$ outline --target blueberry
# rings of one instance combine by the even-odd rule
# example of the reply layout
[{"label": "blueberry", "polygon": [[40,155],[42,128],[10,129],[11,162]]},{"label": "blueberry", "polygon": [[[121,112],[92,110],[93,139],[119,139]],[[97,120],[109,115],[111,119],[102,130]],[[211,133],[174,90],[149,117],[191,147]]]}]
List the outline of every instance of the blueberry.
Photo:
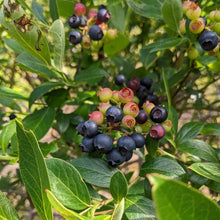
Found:
[{"label": "blueberry", "polygon": [[116,85],[121,86],[126,82],[126,78],[123,74],[120,74],[116,75],[114,80]]},{"label": "blueberry", "polygon": [[204,21],[205,27],[207,24],[207,20],[204,16],[200,16]]},{"label": "blueberry", "polygon": [[119,149],[119,152],[123,155],[125,156],[127,152],[127,151],[131,151],[135,149],[136,147],[135,141],[130,137],[128,136],[122,136],[124,137],[120,137],[118,140],[117,145]]},{"label": "blueberry", "polygon": [[97,17],[98,21],[102,22],[106,22],[111,18],[111,14],[110,13],[106,8],[103,8],[99,10],[97,14]]},{"label": "blueberry", "polygon": [[155,106],[155,107],[151,109],[150,114],[150,118],[153,122],[157,123],[161,123],[165,121],[166,120],[168,116],[168,112],[167,111],[164,107],[160,106]]},{"label": "blueberry", "polygon": [[164,137],[165,133],[165,130],[162,125],[158,124],[153,126],[150,128],[149,134],[152,139],[157,140],[162,139],[160,138]]},{"label": "blueberry", "polygon": [[98,10],[105,9],[106,9],[106,6],[102,4],[98,6]]},{"label": "blueberry", "polygon": [[145,137],[141,134],[137,132],[133,133],[130,137],[135,141],[135,144],[136,148],[142,148],[144,146],[145,142]]},{"label": "blueberry", "polygon": [[127,161],[131,159],[133,155],[133,151],[127,151],[125,155],[125,161]]},{"label": "blueberry", "polygon": [[147,113],[143,110],[140,110],[136,118],[135,118],[137,123],[142,124],[143,124],[147,121],[148,117]]},{"label": "blueberry", "polygon": [[130,81],[129,79],[128,86],[128,87],[135,91],[137,91],[140,87],[140,79],[137,77],[133,77]]},{"label": "blueberry", "polygon": [[102,153],[106,153],[110,152],[113,148],[113,141],[111,137],[105,134],[99,134],[94,137],[94,146],[95,150],[96,150]]},{"label": "blueberry", "polygon": [[78,134],[83,135],[84,135],[84,133],[82,129],[83,125],[84,125],[84,121],[82,122],[81,123],[77,125],[76,129],[78,132]]},{"label": "blueberry", "polygon": [[68,23],[71,28],[78,28],[79,27],[81,23],[80,18],[78,15],[71,15],[68,19]]},{"label": "blueberry", "polygon": [[146,77],[142,79],[141,79],[140,83],[142,83],[140,84],[144,86],[148,89],[150,89],[152,85],[153,82],[151,78],[147,77]]},{"label": "blueberry", "polygon": [[160,104],[159,103],[159,99],[157,95],[153,94],[148,94],[146,98],[146,100],[148,100],[150,102],[155,104],[156,105]]},{"label": "blueberry", "polygon": [[82,147],[82,151],[85,152],[89,152],[87,153],[91,152],[94,152],[95,150],[93,142],[93,138],[84,137],[81,142],[80,147]]},{"label": "blueberry", "polygon": [[86,120],[88,121],[85,121],[82,127],[82,131],[83,135],[91,138],[91,137],[95,136],[98,132],[98,126],[95,122],[91,120]]},{"label": "blueberry", "polygon": [[145,86],[141,85],[140,85],[139,89],[137,91],[137,95],[139,99],[146,99],[148,92],[147,88]]},{"label": "blueberry", "polygon": [[101,27],[100,27],[97,25],[93,25],[89,30],[89,35],[92,40],[97,41],[101,40],[102,39],[104,35],[102,30]]},{"label": "blueberry", "polygon": [[113,106],[109,107],[106,111],[106,120],[111,123],[116,123],[121,121],[123,117],[123,113],[122,109],[116,106]]},{"label": "blueberry", "polygon": [[78,44],[82,41],[82,35],[79,31],[75,30],[74,30],[70,32],[68,37],[69,37],[70,44],[71,43],[75,45]]},{"label": "blueberry", "polygon": [[11,113],[9,117],[10,120],[12,120],[16,118],[16,115],[13,113]]},{"label": "blueberry", "polygon": [[87,20],[85,16],[79,16],[80,20],[80,27],[85,27],[87,25],[87,21],[85,20]]},{"label": "blueberry", "polygon": [[199,44],[200,44],[203,50],[208,51],[209,51],[215,48],[218,44],[218,36],[215,32],[211,31],[205,31],[201,33],[201,36],[200,34],[198,41],[199,39]]},{"label": "blueberry", "polygon": [[106,154],[106,158],[108,162],[109,165],[113,167],[116,167],[124,162],[126,158],[124,157],[126,156],[121,155],[119,151],[118,152],[118,148],[113,148],[110,152]]}]

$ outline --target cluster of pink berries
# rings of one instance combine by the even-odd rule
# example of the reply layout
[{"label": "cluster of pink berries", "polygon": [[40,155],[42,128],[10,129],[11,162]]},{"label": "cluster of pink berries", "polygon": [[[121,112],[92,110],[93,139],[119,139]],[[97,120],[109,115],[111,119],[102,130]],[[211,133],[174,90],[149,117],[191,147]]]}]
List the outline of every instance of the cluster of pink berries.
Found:
[{"label": "cluster of pink berries", "polygon": [[[218,35],[220,32],[220,10],[216,10],[211,12],[209,15],[209,19],[210,19],[212,23],[208,26],[207,25],[207,19],[203,16],[201,16],[202,11],[198,4],[193,1],[187,0],[188,1],[183,1],[182,6],[184,17],[179,23],[179,30],[181,34],[186,34],[188,28],[190,32],[196,35],[198,39],[198,41],[202,49],[206,51],[211,51],[210,55],[214,53],[219,52],[219,48],[218,45],[219,39]],[[198,51],[194,45],[191,45],[188,52],[188,55],[190,59],[195,59],[199,56],[199,52]]]},{"label": "cluster of pink berries", "polygon": [[111,17],[110,13],[104,5],[100,5],[98,8],[98,12],[95,8],[91,8],[86,17],[86,8],[84,4],[82,3],[76,3],[74,6],[74,14],[69,17],[68,22],[69,26],[74,29],[69,33],[69,39],[70,43],[76,45],[82,43],[83,48],[89,49],[89,48],[94,51],[98,51],[103,45],[104,42],[108,42],[112,40],[117,36],[117,32],[116,29],[112,29],[108,28],[108,24],[107,23]]}]

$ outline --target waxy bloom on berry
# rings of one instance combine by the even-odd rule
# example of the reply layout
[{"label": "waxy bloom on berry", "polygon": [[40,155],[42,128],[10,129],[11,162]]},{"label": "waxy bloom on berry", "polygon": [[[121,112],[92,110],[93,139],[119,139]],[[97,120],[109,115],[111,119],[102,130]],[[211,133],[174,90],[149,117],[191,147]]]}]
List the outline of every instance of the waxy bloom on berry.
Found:
[{"label": "waxy bloom on berry", "polygon": [[126,88],[122,88],[119,93],[119,98],[122,103],[127,103],[131,101],[133,99],[134,95],[133,91],[129,88],[125,87]]},{"label": "waxy bloom on berry", "polygon": [[139,112],[139,108],[137,104],[133,102],[128,102],[130,103],[126,103],[123,108],[123,111],[124,115],[130,115],[134,117],[135,117],[137,116]]},{"label": "waxy bloom on berry", "polygon": [[100,87],[101,88],[97,91],[97,95],[98,95],[101,102],[107,102],[111,99],[112,95],[112,90],[108,88],[104,88]]},{"label": "waxy bloom on berry", "polygon": [[88,114],[89,116],[89,120],[94,120],[92,121],[96,122],[97,125],[101,125],[103,123],[104,117],[102,112],[98,111],[95,111],[90,114]]},{"label": "waxy bloom on berry", "polygon": [[136,122],[134,117],[130,115],[127,115],[123,117],[122,120],[122,126],[126,128],[130,128],[134,127]]}]

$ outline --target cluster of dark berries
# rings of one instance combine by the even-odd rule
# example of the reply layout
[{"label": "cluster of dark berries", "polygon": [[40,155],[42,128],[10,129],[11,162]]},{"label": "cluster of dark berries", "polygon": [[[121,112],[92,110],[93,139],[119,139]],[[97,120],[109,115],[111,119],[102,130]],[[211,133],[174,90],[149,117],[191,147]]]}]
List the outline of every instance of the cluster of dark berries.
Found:
[{"label": "cluster of dark berries", "polygon": [[91,41],[95,41],[96,42],[102,40],[108,41],[109,40],[115,38],[116,34],[116,30],[112,29],[109,29],[107,23],[112,15],[110,13],[103,4],[99,6],[97,11],[93,8],[89,10],[89,11],[86,17],[85,13],[86,15],[86,8],[84,4],[82,3],[76,3],[74,6],[74,14],[69,17],[68,22],[69,26],[74,29],[69,34],[69,39],[70,43],[75,45],[78,44],[82,42],[84,48],[96,47],[100,47],[100,44],[97,44],[93,42],[93,45],[91,45]]},{"label": "cluster of dark berries", "polygon": [[[179,29],[182,34],[186,34],[186,26],[188,26],[189,30],[194,34],[198,35],[198,41],[202,49],[206,51],[211,51],[217,48],[217,51],[213,51],[215,52],[219,52],[218,45],[218,35],[220,32],[220,10],[216,10],[211,12],[209,15],[209,19],[211,20],[212,24],[209,25],[211,26],[207,26],[207,20],[206,18],[201,16],[202,11],[198,4],[193,1],[188,0],[183,2],[182,6],[183,10],[183,14],[186,16],[180,21],[179,25]],[[195,46],[191,45],[188,52],[188,55],[190,59],[196,59],[199,55],[199,53]]]},{"label": "cluster of dark berries", "polygon": [[155,106],[154,103],[147,101],[143,104],[143,108],[141,109],[136,102],[138,98],[134,99],[134,93],[132,89],[124,86],[120,91],[100,87],[99,91],[96,93],[99,97],[100,101],[97,111],[93,111],[89,116],[89,120],[81,123],[77,126],[77,130],[80,135],[84,135],[80,145],[84,152],[91,152],[98,151],[103,154],[105,154],[108,162],[111,166],[117,166],[128,160],[132,157],[133,151],[137,148],[142,148],[145,143],[145,136],[149,134],[152,139],[157,140],[164,138],[165,132],[169,132],[172,126],[172,122],[168,118],[168,111],[162,106]]},{"label": "cluster of dark berries", "polygon": [[115,84],[119,86],[126,86],[126,84],[128,88],[132,89],[135,95],[139,100],[139,102],[138,104],[140,108],[142,106],[144,102],[148,101],[154,103],[155,105],[159,105],[159,99],[158,97],[154,92],[152,88],[152,86],[153,82],[151,78],[147,77],[141,79],[137,77],[132,77],[134,78],[130,79],[127,81],[126,77],[122,74],[119,74],[115,76]]}]

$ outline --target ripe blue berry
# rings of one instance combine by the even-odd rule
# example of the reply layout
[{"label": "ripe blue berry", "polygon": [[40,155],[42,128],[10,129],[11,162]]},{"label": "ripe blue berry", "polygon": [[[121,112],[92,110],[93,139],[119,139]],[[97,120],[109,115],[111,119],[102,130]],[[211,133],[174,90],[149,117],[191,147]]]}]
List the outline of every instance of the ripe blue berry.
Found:
[{"label": "ripe blue berry", "polygon": [[79,44],[82,40],[82,35],[79,31],[75,30],[74,30],[70,32],[69,35],[69,39],[70,43],[75,44],[73,45]]},{"label": "ripe blue berry", "polygon": [[218,36],[215,32],[211,31],[205,31],[201,33],[201,36],[200,34],[198,41],[199,39],[199,44],[200,44],[203,50],[209,51],[215,48],[218,44]]},{"label": "ripe blue berry", "polygon": [[140,87],[140,79],[137,77],[133,77],[130,81],[129,79],[128,86],[129,88],[135,91],[137,91]]},{"label": "ripe blue berry", "polygon": [[79,133],[77,134],[84,135],[82,128],[84,124],[84,121],[82,122],[81,123],[77,125],[76,129],[78,132]]},{"label": "ripe blue berry", "polygon": [[136,118],[135,118],[137,123],[142,124],[143,124],[147,121],[148,117],[147,113],[143,110],[140,110]]},{"label": "ripe blue berry", "polygon": [[145,142],[145,137],[141,134],[136,132],[134,133],[130,136],[135,142],[136,149],[137,148],[142,148],[144,146]]},{"label": "ripe blue berry", "polygon": [[84,137],[81,142],[80,147],[82,147],[82,151],[85,152],[89,152],[87,153],[91,152],[94,152],[95,150],[93,142],[93,138]]},{"label": "ripe blue berry", "polygon": [[157,140],[158,140],[164,137],[165,135],[165,131],[162,125],[158,124],[153,126],[150,128],[149,134],[152,139]]},{"label": "ripe blue berry", "polygon": [[121,155],[119,151],[118,152],[118,148],[113,148],[110,152],[106,154],[106,158],[108,162],[109,165],[113,167],[116,167],[124,162],[126,158],[124,157],[126,156]]},{"label": "ripe blue berry", "polygon": [[80,22],[80,17],[77,15],[71,15],[68,19],[68,23],[71,28],[77,28],[80,26],[81,20]]},{"label": "ripe blue berry", "polygon": [[106,6],[102,4],[98,6],[98,10],[105,9],[106,9]]},{"label": "ripe blue berry", "polygon": [[168,113],[166,109],[164,107],[160,106],[155,106],[155,107],[151,109],[150,115],[150,119],[154,122],[156,123],[160,123],[164,122],[167,118],[168,117]]},{"label": "ripe blue berry", "polygon": [[79,16],[80,20],[80,27],[85,27],[87,24],[86,17],[84,16]]},{"label": "ripe blue berry", "polygon": [[125,155],[125,161],[127,161],[131,159],[133,155],[133,151],[127,151]]},{"label": "ripe blue berry", "polygon": [[101,27],[100,27],[97,25],[93,25],[89,30],[89,35],[92,40],[97,41],[101,40],[102,39],[104,35],[102,30]]},{"label": "ripe blue berry", "polygon": [[12,120],[16,118],[16,115],[13,113],[11,113],[9,117],[10,120]]},{"label": "ripe blue berry", "polygon": [[135,141],[130,137],[128,136],[122,136],[124,137],[120,137],[118,140],[117,145],[119,149],[119,152],[123,155],[125,156],[128,150],[129,151],[133,151],[136,147]]},{"label": "ripe blue berry", "polygon": [[112,106],[108,108],[105,115],[106,115],[106,120],[111,123],[113,123],[111,124],[119,122],[121,121],[123,117],[123,113],[122,109],[116,106]]},{"label": "ripe blue berry", "polygon": [[111,14],[110,13],[106,8],[103,8],[99,10],[97,14],[97,17],[98,21],[102,22],[106,22],[111,18]]},{"label": "ripe blue berry", "polygon": [[152,85],[153,82],[151,78],[147,77],[146,77],[142,79],[141,79],[140,83],[142,83],[140,84],[144,86],[148,89],[150,89]]},{"label": "ripe blue berry", "polygon": [[159,103],[159,99],[157,95],[153,94],[148,94],[146,98],[146,100],[148,100],[150,102],[155,104],[156,105],[160,104]]},{"label": "ripe blue berry", "polygon": [[115,76],[115,84],[119,86],[122,86],[126,81],[126,79],[124,75],[123,74],[119,74]]},{"label": "ripe blue berry", "polygon": [[110,152],[113,148],[113,142],[112,138],[105,134],[99,134],[94,137],[94,148],[98,151],[102,153],[106,153]]},{"label": "ripe blue berry", "polygon": [[83,135],[91,138],[91,137],[95,136],[98,132],[98,128],[97,124],[93,121],[92,120],[88,120],[86,121],[85,121],[82,127],[82,131]]}]

